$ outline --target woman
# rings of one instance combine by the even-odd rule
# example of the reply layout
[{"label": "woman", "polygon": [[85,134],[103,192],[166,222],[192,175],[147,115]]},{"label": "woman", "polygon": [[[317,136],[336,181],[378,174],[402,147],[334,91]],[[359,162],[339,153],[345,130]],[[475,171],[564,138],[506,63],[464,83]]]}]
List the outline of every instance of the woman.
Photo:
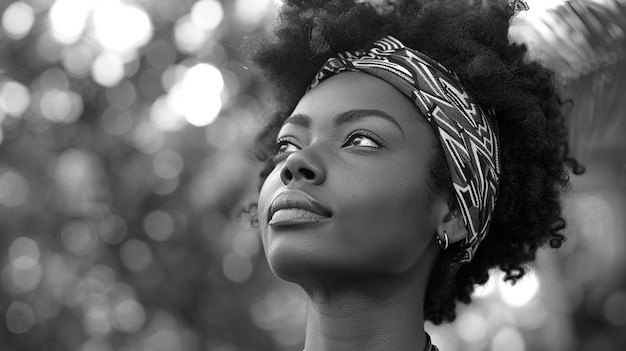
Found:
[{"label": "woman", "polygon": [[258,205],[258,218],[265,251],[271,270],[280,278],[299,284],[309,297],[305,350],[436,350],[424,330],[424,321],[454,321],[456,300],[467,303],[476,284],[485,284],[490,268],[502,268],[508,280],[518,280],[525,272],[524,264],[535,259],[535,250],[546,243],[558,248],[563,241],[559,196],[568,185],[567,163],[576,164],[567,154],[566,133],[551,72],[538,63],[527,60],[525,47],[507,41],[509,20],[524,3],[497,1],[293,1],[284,2],[273,28],[262,30],[249,39],[251,59],[267,82],[278,111],[258,140],[269,156],[267,170],[263,173]]}]

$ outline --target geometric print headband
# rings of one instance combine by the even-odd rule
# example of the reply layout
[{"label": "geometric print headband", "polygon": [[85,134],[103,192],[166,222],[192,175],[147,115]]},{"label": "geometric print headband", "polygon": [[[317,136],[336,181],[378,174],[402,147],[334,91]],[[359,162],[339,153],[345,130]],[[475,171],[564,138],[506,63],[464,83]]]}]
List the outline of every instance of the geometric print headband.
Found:
[{"label": "geometric print headband", "polygon": [[452,178],[456,197],[468,232],[456,261],[460,263],[470,262],[474,255],[478,246],[487,234],[497,197],[500,169],[499,148],[495,112],[491,109],[483,109],[463,88],[457,76],[429,57],[408,47],[392,36],[387,36],[374,43],[370,49],[363,51],[344,52],[328,60],[318,72],[309,89],[313,88],[326,78],[342,72],[353,71],[366,73],[386,81],[412,100],[421,113],[429,121],[441,143]]}]

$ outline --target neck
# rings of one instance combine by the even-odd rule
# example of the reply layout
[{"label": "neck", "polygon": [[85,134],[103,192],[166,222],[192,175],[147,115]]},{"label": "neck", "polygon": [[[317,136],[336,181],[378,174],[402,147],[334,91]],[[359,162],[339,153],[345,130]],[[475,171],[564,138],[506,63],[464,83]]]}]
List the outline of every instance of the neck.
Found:
[{"label": "neck", "polygon": [[344,351],[393,350],[424,350],[427,341],[424,330],[423,303],[429,268],[416,267],[417,272],[408,273],[400,276],[339,284],[322,288],[307,288],[308,300],[308,308],[305,347],[306,351],[331,351],[340,350]]}]

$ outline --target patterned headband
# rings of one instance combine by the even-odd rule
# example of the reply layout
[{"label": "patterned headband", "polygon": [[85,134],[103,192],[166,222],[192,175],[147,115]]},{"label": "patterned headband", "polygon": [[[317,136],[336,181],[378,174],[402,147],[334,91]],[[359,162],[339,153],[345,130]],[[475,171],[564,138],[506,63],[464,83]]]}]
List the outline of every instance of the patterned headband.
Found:
[{"label": "patterned headband", "polygon": [[456,262],[465,263],[471,261],[478,246],[485,237],[488,231],[497,196],[500,170],[499,150],[495,114],[492,109],[483,109],[468,94],[463,88],[457,76],[432,59],[423,54],[405,46],[398,40],[390,35],[375,42],[368,51],[345,52],[334,58],[329,59],[319,71],[309,89],[313,88],[326,78],[345,71],[363,72],[379,78],[389,83],[413,101],[421,113],[429,121],[439,138],[451,173],[454,189],[468,233]]}]

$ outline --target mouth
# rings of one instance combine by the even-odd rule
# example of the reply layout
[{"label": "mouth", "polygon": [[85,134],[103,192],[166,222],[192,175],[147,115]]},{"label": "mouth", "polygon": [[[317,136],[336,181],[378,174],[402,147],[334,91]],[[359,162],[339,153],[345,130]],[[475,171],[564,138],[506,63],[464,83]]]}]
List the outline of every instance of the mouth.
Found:
[{"label": "mouth", "polygon": [[312,197],[301,190],[295,189],[287,189],[282,191],[275,197],[270,206],[268,216],[268,223],[272,226],[283,226],[315,223],[319,222],[332,216],[331,211],[323,206]]}]

